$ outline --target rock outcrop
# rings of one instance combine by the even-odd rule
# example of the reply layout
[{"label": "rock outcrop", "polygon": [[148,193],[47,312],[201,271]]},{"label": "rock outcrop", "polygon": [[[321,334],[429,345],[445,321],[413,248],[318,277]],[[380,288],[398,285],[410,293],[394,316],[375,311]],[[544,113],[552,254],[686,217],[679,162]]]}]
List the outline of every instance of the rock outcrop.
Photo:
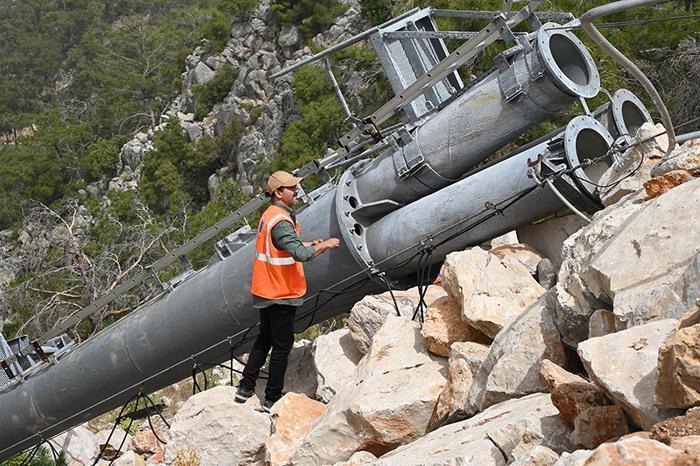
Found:
[{"label": "rock outcrop", "polygon": [[349,383],[354,381],[353,376],[357,365],[363,356],[357,349],[348,329],[344,328],[318,337],[313,344],[313,359],[317,376],[317,386],[316,397],[327,404],[339,390]]}]

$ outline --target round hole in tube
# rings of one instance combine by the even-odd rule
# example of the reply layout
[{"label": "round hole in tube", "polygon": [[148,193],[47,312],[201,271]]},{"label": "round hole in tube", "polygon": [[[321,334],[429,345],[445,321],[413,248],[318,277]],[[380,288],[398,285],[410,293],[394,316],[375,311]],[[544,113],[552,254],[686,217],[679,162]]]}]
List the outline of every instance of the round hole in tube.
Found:
[{"label": "round hole in tube", "polygon": [[648,121],[647,119],[639,107],[634,103],[630,101],[625,101],[622,106],[623,125],[627,128],[629,136],[634,136],[639,128],[646,122]]},{"label": "round hole in tube", "polygon": [[358,236],[362,234],[363,230],[362,226],[360,224],[356,223],[353,227],[353,232]]},{"label": "round hole in tube", "polygon": [[348,199],[348,202],[353,209],[357,208],[358,203],[356,198],[352,196],[351,195]]},{"label": "round hole in tube", "polygon": [[566,76],[569,79],[578,85],[585,86],[590,83],[590,72],[585,58],[581,53],[579,47],[569,38],[565,35],[561,34],[553,34],[550,38],[550,50],[557,66]]},{"label": "round hole in tube", "polygon": [[[585,128],[579,132],[576,138],[576,154],[581,163],[583,163],[588,160],[594,160],[605,155],[608,151],[609,147],[607,142],[600,133],[592,129]],[[608,168],[610,168],[612,161],[610,156],[603,158],[588,166],[583,168],[585,174],[591,182],[597,183]]]}]

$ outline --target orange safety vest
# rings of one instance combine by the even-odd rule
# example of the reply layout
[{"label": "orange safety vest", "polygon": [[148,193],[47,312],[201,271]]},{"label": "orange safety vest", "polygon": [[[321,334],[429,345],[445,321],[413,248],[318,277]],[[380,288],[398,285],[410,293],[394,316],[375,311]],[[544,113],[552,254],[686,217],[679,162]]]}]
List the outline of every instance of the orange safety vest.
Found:
[{"label": "orange safety vest", "polygon": [[[294,225],[293,221],[289,213],[280,207],[271,204],[261,218],[259,223],[256,240],[256,249],[253,267],[251,293],[257,296],[267,299],[301,298],[306,292],[306,282],[302,262],[297,262],[289,252],[276,248],[272,239],[271,233],[274,226],[281,221],[286,221]],[[299,234],[299,225],[295,224],[295,228],[297,235]]]}]

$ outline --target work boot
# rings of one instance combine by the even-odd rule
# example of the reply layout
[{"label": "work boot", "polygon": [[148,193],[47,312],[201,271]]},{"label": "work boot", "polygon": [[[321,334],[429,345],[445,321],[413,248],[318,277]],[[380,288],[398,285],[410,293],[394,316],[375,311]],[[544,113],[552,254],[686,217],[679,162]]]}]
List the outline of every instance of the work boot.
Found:
[{"label": "work boot", "polygon": [[273,406],[276,402],[278,400],[271,400],[266,398],[263,403],[262,406],[262,410],[267,413],[270,413],[270,411]]},{"label": "work boot", "polygon": [[254,391],[253,389],[249,389],[242,386],[238,386],[235,397],[235,401],[241,403],[245,403],[248,399],[254,395]]}]

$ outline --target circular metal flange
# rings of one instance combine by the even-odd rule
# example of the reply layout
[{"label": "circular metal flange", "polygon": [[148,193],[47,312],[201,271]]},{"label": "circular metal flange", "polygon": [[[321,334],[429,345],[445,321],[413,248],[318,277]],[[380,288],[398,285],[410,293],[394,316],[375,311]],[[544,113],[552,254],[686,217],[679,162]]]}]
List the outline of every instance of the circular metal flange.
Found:
[{"label": "circular metal flange", "polygon": [[537,31],[537,46],[540,57],[554,81],[563,91],[578,97],[591,98],[597,95],[600,90],[600,77],[596,66],[590,54],[582,42],[574,35],[564,29],[558,23],[546,23]]},{"label": "circular metal flange", "polygon": [[[565,158],[570,168],[576,167],[573,171],[572,176],[583,191],[595,200],[599,199],[597,183],[603,174],[615,161],[615,157],[608,151],[615,141],[603,124],[588,116],[578,116],[569,122],[564,133],[564,140]],[[588,166],[580,166],[587,161],[595,160],[602,156],[603,158]]]},{"label": "circular metal flange", "polygon": [[[355,177],[352,169],[347,169],[342,175],[339,181],[335,200],[337,217],[343,241],[347,244],[352,256],[363,266],[370,268],[374,266],[374,262],[369,254],[366,241],[366,229],[368,225],[362,218],[353,214],[361,207]],[[357,163],[354,167],[358,168],[370,161],[368,160]]]},{"label": "circular metal flange", "polygon": [[654,123],[651,115],[639,98],[633,93],[626,89],[619,89],[612,95],[611,102],[613,120],[618,133],[622,136],[635,136],[636,132],[645,122]]}]

